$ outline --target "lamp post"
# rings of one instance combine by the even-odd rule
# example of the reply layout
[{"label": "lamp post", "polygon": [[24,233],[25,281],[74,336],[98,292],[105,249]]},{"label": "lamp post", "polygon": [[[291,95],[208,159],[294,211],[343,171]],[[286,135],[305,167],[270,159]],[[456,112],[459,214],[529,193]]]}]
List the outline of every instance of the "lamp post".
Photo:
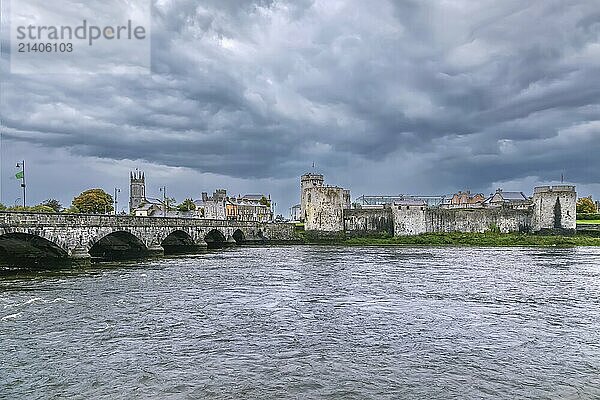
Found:
[{"label": "lamp post", "polygon": [[16,175],[16,177],[21,179],[21,186],[23,191],[23,195],[22,199],[24,209],[26,206],[26,192],[25,171],[25,162],[24,160],[16,164],[16,168],[22,168],[22,171],[18,172]]},{"label": "lamp post", "polygon": [[160,190],[163,194],[163,217],[166,217],[167,205],[167,203],[166,186],[164,186],[160,188]]},{"label": "lamp post", "polygon": [[120,190],[119,188],[115,188],[114,191],[114,214],[117,215],[118,195],[119,192],[120,194]]}]

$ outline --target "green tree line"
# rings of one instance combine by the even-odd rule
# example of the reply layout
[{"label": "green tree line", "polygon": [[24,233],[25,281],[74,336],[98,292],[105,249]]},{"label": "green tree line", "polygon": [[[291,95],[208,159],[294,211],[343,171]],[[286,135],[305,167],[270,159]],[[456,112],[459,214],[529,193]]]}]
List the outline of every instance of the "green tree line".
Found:
[{"label": "green tree line", "polygon": [[[49,199],[35,206],[12,206],[8,207],[0,202],[0,211],[30,212],[49,213],[57,213],[61,212],[66,213],[103,214],[114,212],[114,208],[113,197],[102,189],[96,188],[85,190],[73,199],[70,207],[66,208],[56,199]],[[168,210],[188,211],[194,211],[197,207],[191,198],[187,198],[180,204],[176,206],[171,206],[177,202],[174,198],[168,198],[166,202]]]}]

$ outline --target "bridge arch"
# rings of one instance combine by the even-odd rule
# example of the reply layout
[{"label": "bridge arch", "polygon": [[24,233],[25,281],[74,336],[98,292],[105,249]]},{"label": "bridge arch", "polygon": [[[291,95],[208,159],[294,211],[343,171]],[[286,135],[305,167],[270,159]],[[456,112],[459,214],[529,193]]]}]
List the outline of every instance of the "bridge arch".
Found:
[{"label": "bridge arch", "polygon": [[207,244],[209,249],[220,248],[224,247],[226,244],[226,238],[224,234],[220,230],[216,229],[212,229],[205,235],[204,240]]},{"label": "bridge arch", "polygon": [[38,233],[20,232],[10,232],[0,235],[0,258],[8,260],[13,259],[62,259],[68,257],[68,252],[61,246],[54,241],[44,237]]},{"label": "bridge arch", "polygon": [[126,230],[116,230],[105,235],[97,239],[93,239],[89,245],[89,253],[92,257],[108,259],[133,258],[148,255],[148,249],[142,240],[132,233]]},{"label": "bridge arch", "polygon": [[163,248],[166,254],[174,254],[194,252],[200,248],[195,242],[192,236],[187,232],[183,230],[178,229],[171,232],[161,241],[161,245]]},{"label": "bridge arch", "polygon": [[232,235],[232,236],[236,243],[239,245],[245,242],[246,238],[246,236],[242,230],[240,229],[236,229]]}]

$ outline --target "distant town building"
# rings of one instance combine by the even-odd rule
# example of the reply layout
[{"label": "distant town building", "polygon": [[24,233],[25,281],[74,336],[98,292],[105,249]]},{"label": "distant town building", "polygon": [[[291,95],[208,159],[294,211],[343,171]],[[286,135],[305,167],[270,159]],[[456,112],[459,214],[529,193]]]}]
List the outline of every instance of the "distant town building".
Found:
[{"label": "distant town building", "polygon": [[134,210],[134,215],[137,216],[145,216],[143,217],[154,216],[163,213],[163,207],[157,204],[146,202],[148,203],[143,203],[138,207]]},{"label": "distant town building", "polygon": [[[355,204],[365,209],[369,206],[376,206],[389,205],[406,200],[414,200],[426,202],[429,207],[437,207],[441,205],[446,201],[450,202],[452,195],[414,195],[401,194],[397,195],[362,195],[355,200]],[[374,207],[378,209],[382,207]]]},{"label": "distant town building", "polygon": [[299,204],[295,205],[291,208],[291,220],[294,221],[300,221],[302,217],[301,210],[301,205]]},{"label": "distant town building", "polygon": [[206,192],[202,192],[202,200],[199,202],[195,202],[197,209],[203,210],[203,215],[205,219],[227,220],[226,208],[227,198],[227,193],[225,189],[217,189],[210,198]]},{"label": "distant town building", "polygon": [[267,204],[263,204],[266,197],[261,195],[259,199],[245,196],[234,200],[237,204],[238,217],[236,218],[240,221],[269,222],[273,220],[273,213],[272,213],[269,199]]},{"label": "distant town building", "polygon": [[203,210],[204,218],[209,219],[229,220],[262,222],[269,222],[273,220],[273,213],[271,209],[270,196],[262,195],[247,195],[236,197],[228,197],[225,189],[218,189],[210,198],[207,193],[202,193],[202,201],[196,202],[197,207]]},{"label": "distant town building", "polygon": [[454,194],[443,201],[440,207],[448,209],[455,208],[482,208],[486,199],[484,195],[480,193],[478,194],[473,194],[469,191],[460,191]]},{"label": "distant town building", "polygon": [[497,189],[495,194],[491,194],[489,198],[485,200],[484,205],[487,207],[508,207],[518,209],[527,209],[533,204],[530,198],[529,198],[522,192],[518,192],[504,191],[501,189]]},{"label": "distant town building", "polygon": [[202,192],[200,200],[195,200],[196,209],[188,211],[171,210],[165,210],[162,203],[156,199],[150,199],[146,197],[144,173],[136,171],[130,174],[130,212],[137,216],[146,216],[159,217],[157,216],[184,218],[200,218],[220,220],[232,220],[252,222],[273,222],[273,214],[270,195],[258,194],[251,194],[235,197],[228,197],[226,189],[217,189],[210,197],[207,192]]}]

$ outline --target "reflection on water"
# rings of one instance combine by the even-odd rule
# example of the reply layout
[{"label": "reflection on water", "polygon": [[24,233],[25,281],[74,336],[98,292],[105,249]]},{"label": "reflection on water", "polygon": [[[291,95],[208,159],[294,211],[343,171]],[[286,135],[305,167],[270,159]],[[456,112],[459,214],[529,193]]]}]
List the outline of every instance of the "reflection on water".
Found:
[{"label": "reflection on water", "polygon": [[0,275],[0,351],[3,355],[0,398],[255,398],[268,399],[291,398],[391,399],[456,398],[596,398],[600,397],[600,249],[543,249],[275,247],[231,249],[199,255],[121,263],[102,263],[83,268],[19,271],[3,269]]}]

